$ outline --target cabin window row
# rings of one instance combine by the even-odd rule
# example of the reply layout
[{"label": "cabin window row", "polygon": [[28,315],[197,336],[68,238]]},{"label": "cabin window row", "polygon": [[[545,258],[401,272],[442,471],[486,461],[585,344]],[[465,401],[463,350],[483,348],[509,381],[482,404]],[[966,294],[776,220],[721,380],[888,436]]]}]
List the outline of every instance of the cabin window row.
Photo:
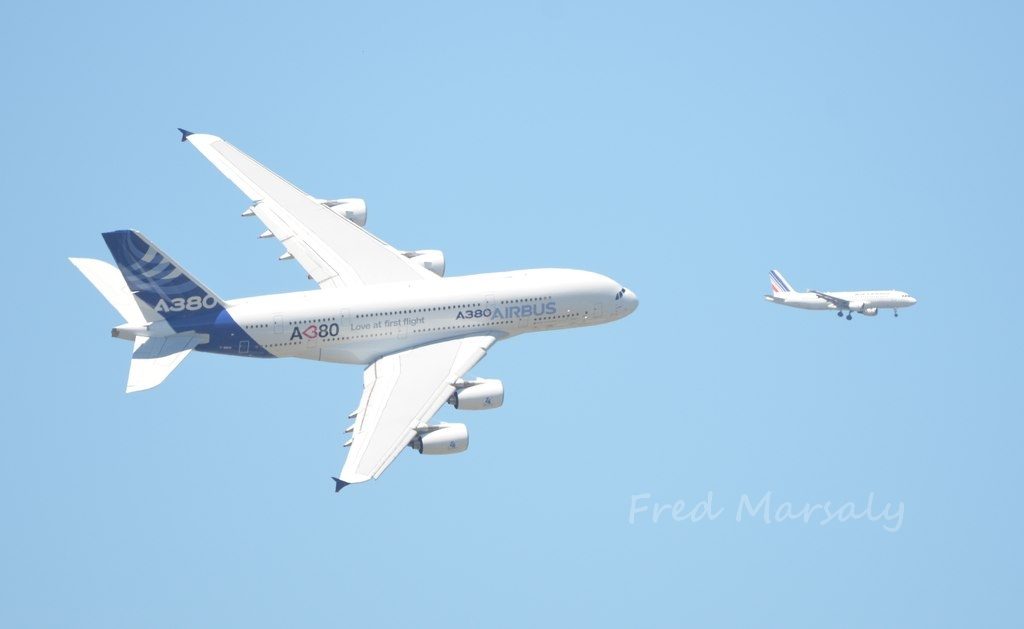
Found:
[{"label": "cabin window row", "polygon": [[369,318],[383,316],[393,316],[407,314],[411,314],[427,312],[432,312],[455,309],[463,309],[481,307],[482,303],[472,303],[468,304],[455,305],[440,307],[418,308],[363,314],[357,314],[355,318]]}]

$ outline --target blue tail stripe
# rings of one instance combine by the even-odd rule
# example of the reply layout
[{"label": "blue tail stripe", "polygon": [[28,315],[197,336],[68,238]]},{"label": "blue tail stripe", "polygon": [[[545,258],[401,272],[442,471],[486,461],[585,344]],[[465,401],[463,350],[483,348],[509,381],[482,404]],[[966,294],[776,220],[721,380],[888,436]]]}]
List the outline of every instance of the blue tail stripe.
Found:
[{"label": "blue tail stripe", "polygon": [[771,278],[773,278],[783,291],[788,292],[793,292],[792,287],[775,271],[771,269],[770,274]]},{"label": "blue tail stripe", "polygon": [[127,229],[103,234],[104,239],[127,284],[137,297],[164,317],[174,326],[176,320],[202,315],[215,317],[223,308],[221,301],[175,262],[139,233]]}]

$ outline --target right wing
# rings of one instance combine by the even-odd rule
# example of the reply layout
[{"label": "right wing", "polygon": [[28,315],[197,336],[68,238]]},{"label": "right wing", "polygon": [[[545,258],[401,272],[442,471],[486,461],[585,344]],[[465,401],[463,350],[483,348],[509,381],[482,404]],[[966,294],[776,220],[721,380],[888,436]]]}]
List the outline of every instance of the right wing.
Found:
[{"label": "right wing", "polygon": [[496,339],[488,334],[439,342],[384,356],[366,368],[364,375],[364,390],[356,415],[350,452],[336,481],[336,491],[349,484],[377,478],[417,434],[417,428],[423,427],[455,391],[455,383],[479,361]]},{"label": "right wing", "polygon": [[182,131],[182,141],[189,141],[223,174],[254,202],[251,209],[315,281],[323,288],[333,288],[394,282],[439,279],[434,273],[412,262],[397,250],[354,223],[326,207],[229,143],[216,136]]}]

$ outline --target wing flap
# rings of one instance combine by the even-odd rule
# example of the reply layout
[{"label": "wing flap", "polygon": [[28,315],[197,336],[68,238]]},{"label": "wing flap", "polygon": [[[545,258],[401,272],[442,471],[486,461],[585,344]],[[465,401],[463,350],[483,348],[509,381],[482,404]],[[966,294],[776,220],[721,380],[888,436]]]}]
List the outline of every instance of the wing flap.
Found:
[{"label": "wing flap", "polygon": [[312,248],[306,242],[299,238],[290,237],[282,241],[288,251],[303,267],[307,271],[308,275],[322,287],[333,288],[346,286],[335,269],[330,265]]}]

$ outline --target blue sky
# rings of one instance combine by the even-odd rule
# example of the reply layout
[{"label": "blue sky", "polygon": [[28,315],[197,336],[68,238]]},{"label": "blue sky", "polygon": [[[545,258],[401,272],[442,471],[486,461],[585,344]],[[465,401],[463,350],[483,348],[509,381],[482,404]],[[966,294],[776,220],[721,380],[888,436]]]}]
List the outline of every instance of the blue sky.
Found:
[{"label": "blue sky", "polygon": [[[6,200],[7,342],[0,468],[6,481],[0,530],[0,625],[88,627],[451,625],[990,626],[1019,616],[1021,442],[1019,253],[1024,155],[1021,11],[1017,3],[442,3],[11,5],[1,27]],[[469,423],[473,447],[462,456],[431,458],[405,453],[380,481],[333,495],[330,479],[343,461],[344,417],[359,400],[359,367],[194,355],[156,391],[124,395],[129,347],[108,337],[117,316],[65,259],[69,256],[107,257],[100,232],[139,228],[224,297],[311,288],[296,265],[277,262],[279,245],[254,238],[262,227],[238,218],[246,200],[191,148],[178,144],[177,126],[220,134],[315,195],[366,197],[371,230],[400,248],[443,248],[451,275],[544,265],[585,268],[610,275],[638,292],[640,310],[614,325],[519,338],[495,348],[474,374],[504,379],[507,405],[490,413],[438,416]],[[801,289],[900,288],[920,299],[904,316],[847,321],[763,303],[772,266]],[[756,502],[769,493],[774,504],[903,504],[904,516],[895,534],[868,518],[822,523],[733,517],[743,495]],[[632,500],[697,503],[710,493],[723,516],[699,521],[629,517]]]}]

